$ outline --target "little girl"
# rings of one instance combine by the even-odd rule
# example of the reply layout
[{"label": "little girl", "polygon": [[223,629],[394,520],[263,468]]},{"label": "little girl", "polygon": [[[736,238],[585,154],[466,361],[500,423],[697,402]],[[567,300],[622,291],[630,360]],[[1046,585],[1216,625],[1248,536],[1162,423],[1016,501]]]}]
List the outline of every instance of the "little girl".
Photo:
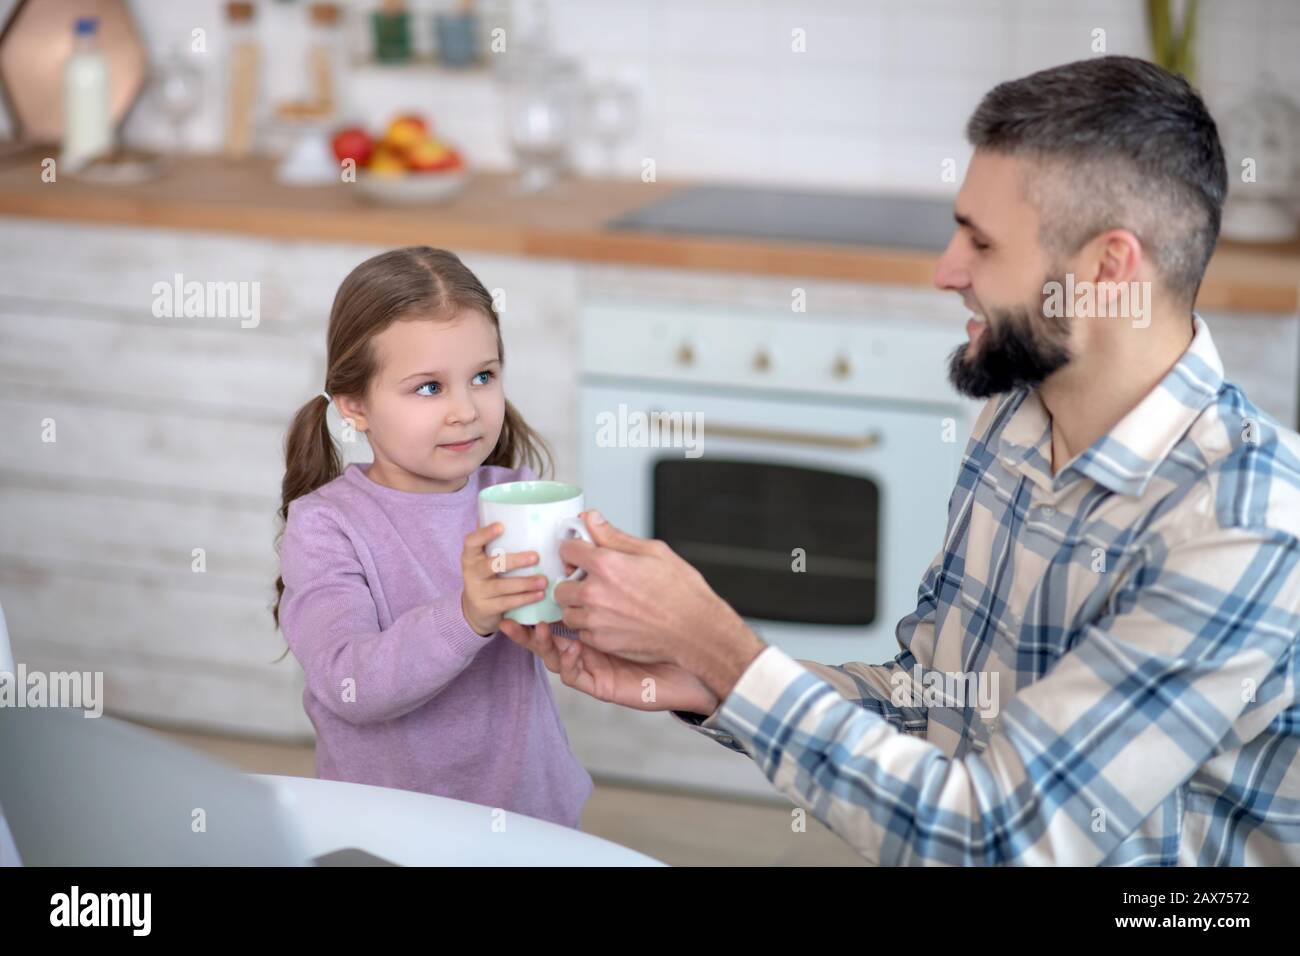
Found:
[{"label": "little girl", "polygon": [[[426,246],[387,251],[360,264],[344,279],[333,302],[328,329],[326,391],[298,410],[287,436],[277,601],[272,613],[307,677],[303,703],[317,733],[317,776],[448,796],[575,827],[594,784],[573,754],[557,712],[547,672],[539,658],[497,632],[504,612],[542,598],[546,577],[497,577],[485,549],[503,530],[500,525],[477,528],[478,491],[496,483],[535,478],[549,449],[505,397],[502,384],[503,346],[492,298],[477,277],[452,253]],[[337,405],[347,427],[367,435],[374,463],[342,466],[325,420],[329,403]],[[539,556],[527,551],[496,558],[500,570],[531,567]]]}]

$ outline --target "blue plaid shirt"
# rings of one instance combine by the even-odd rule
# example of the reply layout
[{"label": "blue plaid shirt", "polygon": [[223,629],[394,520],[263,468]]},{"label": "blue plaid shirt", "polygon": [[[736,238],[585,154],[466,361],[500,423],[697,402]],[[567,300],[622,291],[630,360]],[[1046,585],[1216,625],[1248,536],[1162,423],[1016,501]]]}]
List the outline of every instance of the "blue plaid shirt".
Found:
[{"label": "blue plaid shirt", "polygon": [[917,608],[896,627],[900,653],[889,663],[830,665],[793,660],[775,646],[764,649],[713,716],[674,715],[731,748],[749,753],[777,789],[818,818],[870,860],[883,864],[1300,864],[1300,709],[1296,653],[1300,616],[1300,436],[1274,423],[1228,382],[1206,324],[1196,315],[1194,341],[1166,378],[1107,434],[1053,476],[1050,418],[1033,389],[991,398],[977,418],[950,504],[945,542],[919,586]]}]

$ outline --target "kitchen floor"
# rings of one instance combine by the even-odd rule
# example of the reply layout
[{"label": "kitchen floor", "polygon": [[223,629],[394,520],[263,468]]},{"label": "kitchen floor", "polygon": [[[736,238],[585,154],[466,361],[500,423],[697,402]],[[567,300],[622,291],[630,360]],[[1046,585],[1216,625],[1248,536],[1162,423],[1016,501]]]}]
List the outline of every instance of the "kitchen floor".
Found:
[{"label": "kitchen floor", "polygon": [[[585,810],[580,829],[644,853],[669,864],[681,866],[865,866],[861,857],[810,815],[804,833],[791,830],[791,807],[736,799],[719,799],[645,787],[610,783],[597,779],[595,791]],[[314,777],[314,758],[311,746],[274,743],[153,728],[154,732],[250,772]]]}]

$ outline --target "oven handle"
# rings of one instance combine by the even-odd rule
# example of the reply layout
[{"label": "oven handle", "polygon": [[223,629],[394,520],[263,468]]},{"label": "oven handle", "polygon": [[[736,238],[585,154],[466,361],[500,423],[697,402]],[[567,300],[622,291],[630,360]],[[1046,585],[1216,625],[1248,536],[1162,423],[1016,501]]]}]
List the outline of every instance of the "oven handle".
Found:
[{"label": "oven handle", "polygon": [[[878,446],[883,439],[879,431],[872,431],[857,436],[761,428],[729,424],[711,424],[704,422],[702,432],[704,437],[711,435],[726,437],[792,444],[810,445],[841,450],[862,450]],[[652,409],[651,414],[663,412],[659,409]]]}]

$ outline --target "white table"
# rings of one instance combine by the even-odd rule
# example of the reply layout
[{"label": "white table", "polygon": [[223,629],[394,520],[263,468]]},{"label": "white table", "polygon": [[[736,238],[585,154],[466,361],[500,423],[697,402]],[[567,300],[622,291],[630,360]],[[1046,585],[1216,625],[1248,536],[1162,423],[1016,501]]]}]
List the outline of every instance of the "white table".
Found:
[{"label": "white table", "polygon": [[495,832],[491,807],[410,791],[322,779],[260,774],[248,775],[273,786],[291,806],[312,857],[345,848],[358,848],[397,864],[412,866],[664,866],[661,861],[583,832],[513,812],[504,813],[504,830]]}]

